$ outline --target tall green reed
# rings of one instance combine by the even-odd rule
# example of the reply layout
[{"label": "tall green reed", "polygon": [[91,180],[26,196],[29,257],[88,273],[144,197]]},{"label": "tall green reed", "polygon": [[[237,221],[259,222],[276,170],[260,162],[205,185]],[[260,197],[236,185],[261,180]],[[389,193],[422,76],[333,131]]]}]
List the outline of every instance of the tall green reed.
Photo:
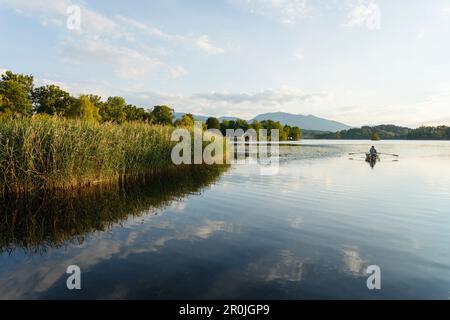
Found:
[{"label": "tall green reed", "polygon": [[167,169],[173,166],[171,159],[171,151],[175,143],[170,140],[173,127],[169,126],[151,125],[143,123],[126,123],[121,125],[111,124],[98,124],[74,120],[46,117],[34,117],[0,121],[0,194],[5,195],[11,193],[18,194],[27,192],[37,189],[67,189],[101,182],[112,181],[135,175],[156,173]]}]

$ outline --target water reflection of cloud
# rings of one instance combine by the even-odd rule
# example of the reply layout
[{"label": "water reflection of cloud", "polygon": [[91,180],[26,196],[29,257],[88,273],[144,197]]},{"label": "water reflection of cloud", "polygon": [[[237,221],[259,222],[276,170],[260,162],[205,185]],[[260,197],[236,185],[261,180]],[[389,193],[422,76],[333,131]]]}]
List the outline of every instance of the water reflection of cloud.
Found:
[{"label": "water reflection of cloud", "polygon": [[[232,226],[223,221],[218,221],[206,220],[204,225],[197,226],[193,227],[187,227],[183,230],[178,230],[175,234],[171,235],[165,235],[152,241],[149,245],[144,248],[138,249],[134,249],[132,253],[141,253],[147,251],[158,251],[167,244],[167,242],[176,240],[180,241],[187,240],[191,240],[195,238],[199,238],[203,240],[206,240],[212,236],[215,232],[225,231],[232,232]],[[145,230],[143,233],[145,234]]]},{"label": "water reflection of cloud", "polygon": [[[205,240],[209,238],[215,233],[221,231],[232,231],[232,226],[223,221],[206,220],[195,226],[186,226],[181,230],[174,229],[171,222],[157,221],[151,219],[145,226],[135,229],[133,224],[122,230],[121,234],[111,238],[104,233],[93,237],[82,246],[71,246],[66,249],[56,249],[52,252],[48,252],[45,259],[38,259],[22,265],[12,273],[7,272],[0,276],[0,298],[16,299],[37,297],[53,286],[60,279],[67,276],[65,272],[68,266],[74,264],[79,265],[84,273],[88,271],[94,266],[115,256],[124,259],[133,254],[142,254],[159,251],[170,241],[182,241],[196,239]],[[155,238],[151,238],[155,228],[160,228],[165,225],[169,228],[165,231],[172,233]],[[111,293],[111,298],[124,295],[119,291]],[[68,256],[67,260],[61,257]]]},{"label": "water reflection of cloud", "polygon": [[344,250],[344,257],[343,255],[345,270],[348,272],[356,276],[365,274],[364,269],[365,261],[360,257],[359,248],[355,247],[349,247],[345,249]]},{"label": "water reflection of cloud", "polygon": [[289,218],[289,223],[290,227],[294,228],[295,229],[301,229],[304,219],[300,216],[296,216],[294,217]]},{"label": "water reflection of cloud", "polygon": [[174,212],[182,212],[186,210],[187,205],[185,201],[173,201],[169,207],[167,208],[170,210]]},{"label": "water reflection of cloud", "polygon": [[250,273],[258,274],[267,281],[274,281],[279,280],[283,281],[298,282],[302,280],[304,272],[304,267],[306,259],[301,257],[296,256],[295,254],[288,250],[281,250],[277,256],[276,261],[270,261],[264,260],[253,263],[249,266]]},{"label": "water reflection of cloud", "polygon": [[207,221],[206,225],[202,226],[198,228],[197,229],[194,234],[198,237],[202,239],[208,239],[211,235],[212,234],[218,231],[223,231],[226,225],[227,224],[223,221]]},{"label": "water reflection of cloud", "polygon": [[113,241],[98,241],[95,239],[90,244],[88,249],[75,248],[78,253],[65,260],[59,260],[58,264],[51,259],[43,261],[39,263],[31,263],[23,264],[21,268],[15,269],[15,273],[7,278],[0,278],[0,297],[9,299],[32,298],[44,292],[58,281],[61,277],[66,276],[66,270],[69,265],[78,264],[84,271],[102,261],[110,258],[115,254],[120,252],[121,248],[121,244]]}]

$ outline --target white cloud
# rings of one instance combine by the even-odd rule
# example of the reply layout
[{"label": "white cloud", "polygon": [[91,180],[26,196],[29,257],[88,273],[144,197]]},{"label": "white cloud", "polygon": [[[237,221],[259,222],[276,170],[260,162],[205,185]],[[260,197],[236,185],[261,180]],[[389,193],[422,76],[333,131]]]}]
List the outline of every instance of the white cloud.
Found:
[{"label": "white cloud", "polygon": [[214,45],[211,41],[207,35],[203,35],[201,36],[195,40],[195,44],[197,48],[209,54],[219,54],[224,53],[225,50],[221,48]]},{"label": "white cloud", "polygon": [[308,5],[306,0],[245,0],[243,1],[231,0],[231,2],[239,6],[243,6],[249,10],[250,12],[270,17],[275,19],[283,23],[293,23],[310,14],[312,10]]},{"label": "white cloud", "polygon": [[63,82],[51,80],[51,79],[44,78],[42,79],[35,79],[37,80],[36,83],[45,86],[50,85],[54,85],[60,87],[62,90],[66,91],[70,91],[70,88]]},{"label": "white cloud", "polygon": [[176,67],[175,67],[170,70],[171,76],[173,79],[177,79],[182,77],[186,75],[187,73],[187,72],[183,66],[178,66]]},{"label": "white cloud", "polygon": [[360,27],[363,26],[373,30],[381,28],[381,10],[378,4],[373,0],[359,0],[352,3],[350,7],[350,11],[348,15],[348,20],[345,26],[352,27],[356,26]]},{"label": "white cloud", "polygon": [[299,48],[294,52],[294,55],[295,59],[300,61],[304,59],[304,53],[303,49]]},{"label": "white cloud", "polygon": [[[191,34],[187,36],[174,34],[168,34],[157,28],[136,20],[119,15],[109,17],[81,5],[81,30],[76,32],[66,29],[66,21],[68,17],[67,9],[76,3],[70,0],[36,0],[32,1],[24,0],[0,0],[0,4],[7,6],[26,16],[37,19],[42,25],[60,27],[64,36],[59,50],[62,54],[61,58],[66,62],[108,64],[114,72],[124,78],[141,77],[147,75],[163,64],[160,58],[155,57],[158,50],[152,50],[145,47],[144,43],[148,43],[148,37],[155,38],[183,47],[193,47],[208,54],[216,54],[225,53],[224,49],[214,44],[207,35],[196,36]],[[186,74],[186,70],[181,66],[167,67],[167,72],[174,78],[178,78]]]},{"label": "white cloud", "polygon": [[417,35],[417,38],[420,40],[424,39],[426,34],[426,31],[424,29],[420,29]]},{"label": "white cloud", "polygon": [[165,40],[173,40],[178,38],[178,36],[171,35],[155,27],[148,25],[144,23],[131,18],[120,15],[116,15],[116,19],[124,28],[128,28],[132,30],[139,30],[149,36],[159,38]]},{"label": "white cloud", "polygon": [[225,92],[200,93],[187,95],[158,92],[140,91],[129,91],[123,94],[128,99],[132,99],[135,104],[144,106],[162,104],[166,104],[170,105],[178,112],[186,112],[203,115],[214,116],[235,116],[247,119],[251,119],[256,115],[264,112],[283,111],[295,113],[301,113],[308,108],[313,109],[328,99],[327,93],[307,93],[297,89],[283,87],[279,89],[269,89],[253,93]]},{"label": "white cloud", "polygon": [[119,25],[113,20],[97,12],[70,0],[35,0],[31,1],[25,0],[0,0],[0,3],[11,8],[15,9],[18,13],[35,18],[43,25],[54,25],[65,28],[67,19],[69,15],[67,11],[70,6],[76,5],[80,7],[81,11],[81,28],[82,33],[97,37],[102,36],[109,37],[112,35],[117,35],[120,31]]},{"label": "white cloud", "polygon": [[107,64],[111,66],[113,71],[118,75],[124,78],[134,78],[141,77],[148,74],[162,64],[162,62],[139,51],[125,46],[120,46],[111,44],[105,41],[85,37],[81,39],[70,39],[67,43],[70,49],[64,52],[68,55],[74,55],[74,58],[82,60],[84,59],[88,59],[93,62],[98,63]]},{"label": "white cloud", "polygon": [[260,92],[252,93],[236,93],[218,92],[198,94],[194,95],[194,98],[210,102],[211,103],[227,103],[231,104],[252,103],[272,106],[295,101],[300,102],[305,102],[323,98],[327,95],[322,93],[313,94],[309,94],[298,90],[286,88],[280,89],[268,89]]},{"label": "white cloud", "polygon": [[133,19],[119,15],[117,15],[116,18],[124,28],[131,29],[129,30],[133,32],[137,30],[143,32],[145,35],[158,38],[175,44],[182,45],[186,45],[194,47],[209,54],[217,54],[224,53],[225,49],[219,47],[212,43],[208,35],[204,35],[197,37],[190,35],[169,34],[163,31],[158,28],[151,26],[147,24]]},{"label": "white cloud", "polygon": [[0,68],[0,76],[6,73],[6,71],[10,70],[8,69],[4,69]]}]

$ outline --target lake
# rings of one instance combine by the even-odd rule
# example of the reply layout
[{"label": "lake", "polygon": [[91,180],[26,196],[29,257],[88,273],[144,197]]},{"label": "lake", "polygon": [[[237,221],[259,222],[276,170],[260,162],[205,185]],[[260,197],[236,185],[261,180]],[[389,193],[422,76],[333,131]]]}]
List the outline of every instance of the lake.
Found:
[{"label": "lake", "polygon": [[[369,141],[327,141],[305,140],[297,145],[280,147],[279,170],[271,175],[262,175],[260,165],[248,158],[246,163],[224,168],[210,168],[206,172],[188,168],[156,178],[116,187],[100,187],[51,196],[35,195],[26,200],[4,200],[0,206],[0,299],[51,299],[117,298],[172,299],[449,299],[450,292],[450,142],[384,141],[375,143],[379,152],[400,154],[399,158],[384,155],[373,167],[360,155],[349,156],[351,152],[367,151],[373,143]],[[67,290],[68,265],[78,265],[82,272],[82,290]],[[378,265],[381,271],[381,290],[368,290],[367,285],[367,266]]]}]

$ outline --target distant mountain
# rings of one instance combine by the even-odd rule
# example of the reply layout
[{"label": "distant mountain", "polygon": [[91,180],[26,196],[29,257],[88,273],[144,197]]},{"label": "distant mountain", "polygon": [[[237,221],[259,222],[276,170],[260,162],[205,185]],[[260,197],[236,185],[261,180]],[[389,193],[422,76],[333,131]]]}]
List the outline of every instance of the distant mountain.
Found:
[{"label": "distant mountain", "polygon": [[236,117],[224,116],[219,118],[218,118],[220,122],[223,122],[224,120],[231,121],[235,121],[240,118]]},{"label": "distant mountain", "polygon": [[[293,114],[280,112],[273,113],[268,113],[259,115],[252,119],[247,121],[250,123],[255,120],[260,121],[267,120],[271,120],[278,121],[284,125],[286,124],[290,126],[297,126],[304,130],[325,131],[329,132],[333,132],[350,129],[351,127],[345,124],[335,121],[325,119],[321,118],[311,115],[306,116],[297,114]],[[194,119],[200,121],[206,121],[208,117],[199,115],[194,115]],[[236,117],[222,117],[218,118],[221,122],[224,120],[234,120],[239,119]],[[175,119],[180,119],[186,113],[175,113]]]},{"label": "distant mountain", "polygon": [[278,121],[283,124],[286,124],[290,126],[297,126],[304,130],[327,131],[333,132],[350,129],[351,127],[345,124],[335,121],[325,119],[321,118],[311,115],[306,116],[298,114],[293,114],[281,112],[277,112],[273,113],[268,113],[259,115],[253,119],[258,121],[267,120],[271,120]]}]

